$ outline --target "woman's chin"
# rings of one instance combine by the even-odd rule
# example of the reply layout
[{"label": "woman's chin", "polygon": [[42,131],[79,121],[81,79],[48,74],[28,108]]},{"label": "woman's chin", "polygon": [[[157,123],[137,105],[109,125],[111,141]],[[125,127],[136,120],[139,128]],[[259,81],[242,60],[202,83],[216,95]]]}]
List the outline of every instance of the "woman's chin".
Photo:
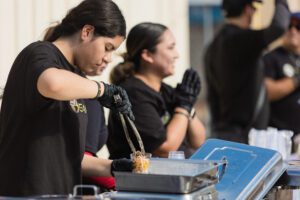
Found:
[{"label": "woman's chin", "polygon": [[90,72],[86,73],[86,75],[91,76],[100,76],[102,73],[102,71],[92,71],[94,72]]}]

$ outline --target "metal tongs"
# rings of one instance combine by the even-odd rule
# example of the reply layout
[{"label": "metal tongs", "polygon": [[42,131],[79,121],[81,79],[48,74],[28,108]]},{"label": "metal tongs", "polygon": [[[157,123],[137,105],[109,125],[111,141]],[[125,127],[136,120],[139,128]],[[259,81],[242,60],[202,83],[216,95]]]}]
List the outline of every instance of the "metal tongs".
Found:
[{"label": "metal tongs", "polygon": [[[145,155],[145,151],[144,147],[143,142],[137,129],[135,125],[131,119],[126,115],[124,116],[123,114],[119,113],[119,114],[121,121],[122,125],[126,138],[131,150],[135,155],[136,151],[136,148],[135,148],[133,143],[131,139],[130,138],[128,130],[125,119],[127,120],[131,127],[136,137],[140,147],[141,151],[142,154]],[[121,95],[114,95],[114,100],[116,104],[120,103],[122,100],[120,96]]]}]

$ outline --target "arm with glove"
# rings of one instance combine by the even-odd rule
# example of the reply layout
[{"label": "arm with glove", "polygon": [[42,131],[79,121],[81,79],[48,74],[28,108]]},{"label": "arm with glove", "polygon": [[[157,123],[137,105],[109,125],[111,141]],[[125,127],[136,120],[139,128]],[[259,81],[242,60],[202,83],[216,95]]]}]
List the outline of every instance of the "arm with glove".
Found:
[{"label": "arm with glove", "polygon": [[[112,112],[116,113],[120,113],[124,115],[127,115],[130,119],[134,121],[135,119],[131,108],[132,106],[130,102],[127,94],[125,90],[122,88],[118,86],[114,85],[109,85],[103,82],[101,82],[104,86],[104,91],[102,96],[98,97],[98,100],[102,106],[109,108]],[[116,95],[120,95],[120,102],[115,102],[114,96]]]},{"label": "arm with glove", "polygon": [[126,158],[111,160],[98,158],[96,157],[84,155],[81,165],[82,173],[82,175],[86,177],[93,176],[101,176],[105,177],[114,176],[114,172],[119,171],[127,171],[131,172],[133,168],[132,161],[129,159],[124,159]]},{"label": "arm with glove", "polygon": [[[103,82],[96,82],[80,76],[69,71],[55,68],[49,68],[44,71],[39,77],[37,83],[37,88],[40,94],[45,97],[57,100],[61,100],[63,101],[67,100],[80,99],[88,99],[97,98],[102,105],[110,109],[114,112],[119,112],[126,115],[134,121],[134,117],[131,110],[131,105],[128,99],[126,91],[120,87],[114,85],[110,85]],[[122,97],[123,101],[115,105],[113,95],[118,94]]]},{"label": "arm with glove", "polygon": [[[188,113],[189,122],[188,125],[188,139],[190,144],[192,148],[197,148],[204,142],[205,138],[205,130],[204,126],[197,116],[194,107],[196,101],[201,89],[201,82],[200,78],[198,74],[195,70],[191,69],[187,69],[185,73],[183,78],[182,83],[178,84],[175,91],[175,97],[176,105],[181,108],[184,108]],[[182,114],[180,113],[179,113],[175,110],[174,114]]]},{"label": "arm with glove", "polygon": [[[204,130],[202,123],[192,114],[194,110],[193,107],[196,101],[201,88],[201,84],[200,79],[196,71],[192,69],[188,69],[185,73],[182,82],[178,84],[175,90],[174,97],[175,95],[175,106],[174,113],[166,129],[166,140],[159,148],[155,150],[155,154],[165,157],[168,157],[168,152],[173,150],[178,150],[184,139],[188,131],[191,132],[190,136],[194,139],[196,144],[192,144],[193,148],[195,146],[199,147],[198,142],[199,141],[203,142],[202,135],[206,133],[202,132],[201,130]],[[200,131],[201,137],[198,138]]]}]

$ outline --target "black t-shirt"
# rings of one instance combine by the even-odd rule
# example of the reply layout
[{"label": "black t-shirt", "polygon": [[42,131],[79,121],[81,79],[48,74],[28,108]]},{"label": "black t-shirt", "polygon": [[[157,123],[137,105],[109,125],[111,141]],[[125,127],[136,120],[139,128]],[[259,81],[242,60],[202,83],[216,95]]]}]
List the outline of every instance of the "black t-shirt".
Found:
[{"label": "black t-shirt", "polygon": [[83,157],[87,119],[86,108],[83,100],[59,101],[43,97],[37,90],[37,82],[38,78],[43,71],[51,67],[67,70],[75,73],[81,75],[80,71],[70,64],[63,55],[52,43],[46,42],[35,42],[26,47],[17,57],[10,71],[4,92],[0,116],[0,196],[23,196],[47,194],[66,194],[71,193],[74,185],[81,183],[81,161]]},{"label": "black t-shirt", "polygon": [[212,132],[217,135],[224,131],[230,134],[237,136],[237,141],[242,136],[245,143],[247,136],[247,127],[251,126],[261,129],[267,127],[268,119],[268,106],[266,97],[265,95],[263,105],[254,122],[251,122],[253,117],[259,93],[263,84],[263,68],[261,58],[262,51],[267,44],[265,40],[263,31],[256,31],[248,29],[242,29],[233,25],[225,24],[216,36],[206,51],[205,60],[205,69],[208,88],[208,101],[212,119]]},{"label": "black t-shirt", "polygon": [[[130,77],[119,85],[126,90],[128,94],[130,102],[132,103],[132,109],[136,119],[134,122],[140,134],[144,144],[146,152],[152,152],[156,149],[166,140],[166,129],[165,127],[168,123],[175,107],[174,100],[173,89],[169,86],[163,83],[161,86],[160,92],[157,92],[135,77]],[[108,147],[110,154],[110,158],[115,159],[115,158],[130,157],[131,150],[126,139],[119,116],[110,113],[108,125],[109,134],[107,147]],[[136,148],[139,149],[139,148],[136,138],[129,125],[127,125],[130,135],[130,137],[134,143]]]},{"label": "black t-shirt", "polygon": [[86,139],[86,143],[85,150],[95,155],[103,146],[107,141],[108,134],[107,127],[105,123],[104,111],[103,108],[97,100],[93,99],[85,100],[85,101],[88,113],[88,123]]},{"label": "black t-shirt", "polygon": [[[300,117],[300,90],[298,89],[293,92],[287,96],[277,101],[271,102],[271,106],[270,125],[276,127],[280,129],[284,129],[293,130],[295,134],[300,133],[300,125],[299,121]],[[277,80],[288,77],[292,77],[296,71],[300,71],[300,56],[291,53],[284,49],[285,48],[280,47],[267,54],[264,56],[265,68],[265,76]]]}]

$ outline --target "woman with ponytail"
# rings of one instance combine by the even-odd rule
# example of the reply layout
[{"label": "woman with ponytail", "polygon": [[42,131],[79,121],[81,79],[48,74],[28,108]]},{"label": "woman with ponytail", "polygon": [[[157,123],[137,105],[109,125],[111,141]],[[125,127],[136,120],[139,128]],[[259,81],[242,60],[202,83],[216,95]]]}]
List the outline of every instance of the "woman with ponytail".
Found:
[{"label": "woman with ponytail", "polygon": [[[112,176],[114,171],[129,171],[133,168],[131,161],[126,159],[112,160],[99,159],[92,156],[84,156],[86,131],[89,111],[85,103],[85,99],[96,99],[103,106],[110,108],[113,112],[122,113],[134,119],[126,92],[122,88],[97,81],[88,80],[85,75],[94,76],[100,74],[111,60],[111,53],[118,48],[125,38],[126,28],[124,17],[115,3],[110,0],[85,0],[69,11],[61,23],[49,30],[45,41],[37,41],[24,48],[16,58],[10,71],[4,91],[0,119],[0,196],[30,196],[46,194],[70,194],[75,184],[81,184],[82,175],[87,176]],[[113,97],[116,93],[122,97],[122,102],[115,104]]]},{"label": "woman with ponytail", "polygon": [[[111,73],[111,79],[112,83],[119,85],[126,90],[132,105],[133,112],[136,118],[135,123],[144,143],[146,151],[151,153],[155,156],[164,157],[168,156],[169,151],[180,150],[184,150],[187,157],[205,141],[205,130],[202,124],[195,114],[193,107],[201,88],[200,79],[196,71],[189,69],[185,72],[183,80],[175,89],[168,85],[163,83],[163,79],[173,74],[175,61],[178,57],[175,39],[171,31],[163,25],[154,23],[141,23],[132,28],[128,35],[126,43],[127,53],[123,54],[124,62],[115,67]],[[110,153],[111,158],[129,157],[131,151],[126,141],[118,115],[111,113],[109,120],[109,137],[107,145]],[[131,139],[135,138],[134,134],[131,132]],[[136,148],[138,145],[137,140],[135,142]]]}]

